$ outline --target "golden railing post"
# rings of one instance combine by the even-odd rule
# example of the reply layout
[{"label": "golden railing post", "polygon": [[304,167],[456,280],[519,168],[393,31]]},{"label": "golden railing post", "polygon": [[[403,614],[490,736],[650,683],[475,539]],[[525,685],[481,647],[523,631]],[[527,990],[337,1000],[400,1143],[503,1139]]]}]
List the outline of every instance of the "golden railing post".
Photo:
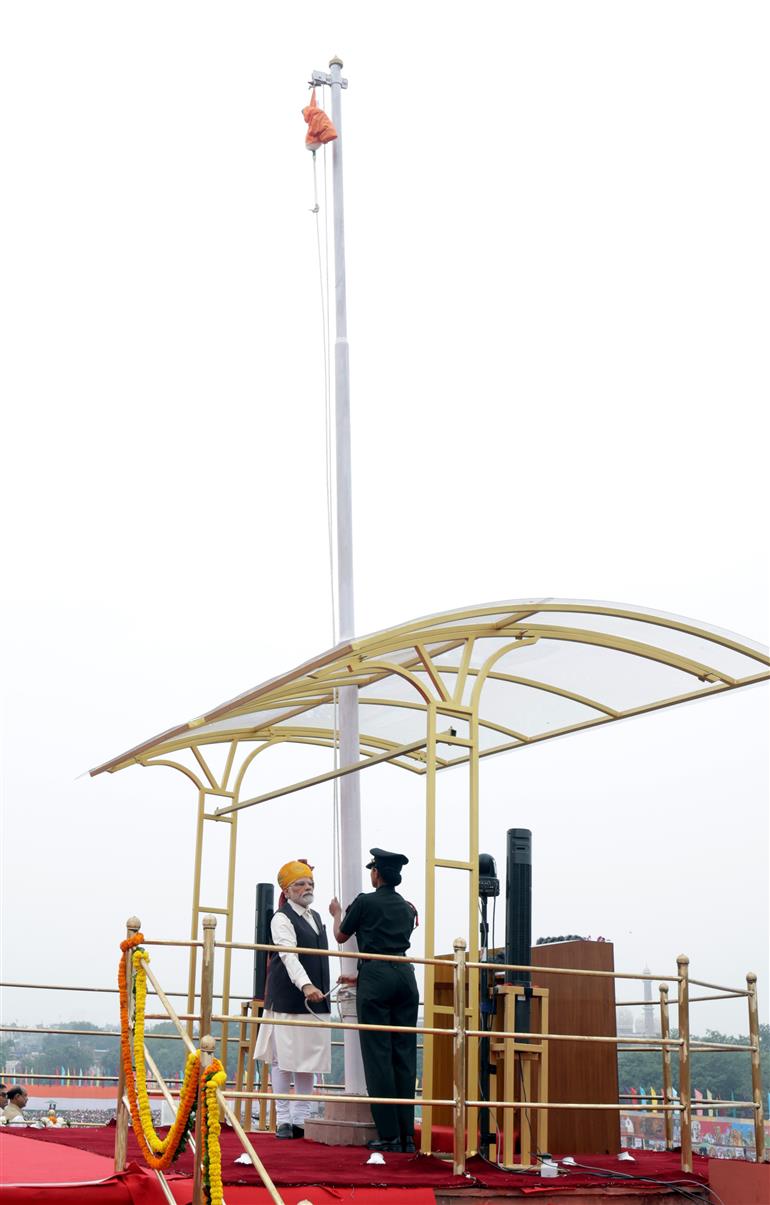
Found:
[{"label": "golden railing post", "polygon": [[203,947],[201,973],[201,982],[200,1035],[209,1034],[211,1029],[211,1019],[213,1011],[215,933],[217,922],[216,917],[212,915],[205,915],[202,922],[203,932]]},{"label": "golden railing post", "polygon": [[677,957],[678,979],[678,1029],[680,1042],[679,1051],[679,1087],[681,1110],[680,1114],[681,1136],[681,1170],[688,1173],[692,1171],[691,1094],[690,1036],[689,1023],[689,958],[683,954]]},{"label": "golden railing post", "polygon": [[202,1181],[202,1174],[204,1154],[203,1145],[201,1141],[201,1126],[202,1114],[206,1104],[202,1081],[203,1072],[211,1063],[216,1045],[215,1039],[211,1035],[207,1034],[200,1039],[200,1062],[201,1082],[199,1086],[198,1103],[196,1118],[195,1153],[194,1174],[192,1205],[204,1205],[204,1197]]},{"label": "golden railing post", "polygon": [[[436,875],[436,782],[437,768],[436,745],[436,706],[431,701],[427,706],[426,729],[426,787],[425,810],[425,898],[423,925],[424,952],[427,959],[435,958],[435,897]],[[427,964],[424,971],[423,1005],[425,1024],[431,1026],[435,1025],[435,966]],[[433,1095],[433,1074],[434,1036],[425,1034],[423,1038],[423,1071],[422,1082],[423,1096],[429,1100]],[[421,1114],[421,1153],[431,1154],[433,1106],[423,1106]]]},{"label": "golden railing post", "polygon": [[[468,735],[471,742],[469,769],[469,820],[468,855],[471,866],[469,881],[469,938],[468,947],[471,961],[478,962],[480,957],[478,912],[479,890],[479,799],[480,795],[479,728],[478,705],[476,700],[468,725]],[[476,967],[468,972],[468,1007],[471,1029],[476,1030],[480,1029],[480,971]],[[478,1096],[480,1057],[480,1041],[478,1037],[467,1038],[467,1078],[474,1087],[473,1098]],[[467,1140],[467,1154],[474,1155],[478,1151],[479,1112],[477,1108],[468,1108],[466,1118]]]},{"label": "golden railing post", "polygon": [[454,1036],[453,1041],[454,1134],[453,1147],[453,1169],[455,1175],[463,1175],[465,1171],[466,1143],[466,1099],[467,1095],[466,1076],[466,943],[464,938],[456,938],[453,943],[454,956],[453,979]]},{"label": "golden railing post", "polygon": [[[671,1057],[669,1045],[662,1045],[662,1054],[663,1097],[665,1106],[671,1105],[673,1099],[672,1086]],[[669,1012],[669,989],[667,984],[661,983],[659,987],[660,1003],[660,1021],[661,1037],[664,1041],[669,1039],[670,1035]],[[670,1151],[673,1147],[673,1115],[670,1109],[665,1109],[664,1116],[666,1149]]]},{"label": "golden railing post", "polygon": [[[200,1065],[201,1078],[204,1069],[210,1065],[216,1045],[215,1040],[210,1034],[213,1005],[213,989],[216,917],[207,914],[203,919],[203,947],[201,963],[200,1012]],[[201,1084],[199,1088],[195,1130],[195,1146],[196,1150],[193,1192],[193,1205],[203,1205],[201,1178],[202,1163],[204,1156],[202,1137],[202,1121],[205,1099]]]},{"label": "golden railing post", "polygon": [[[123,1171],[126,1165],[128,1134],[130,1119],[130,1111],[125,1102],[126,1084],[122,1058],[119,1058],[118,1071],[116,1128],[114,1158],[114,1166],[117,1173]],[[130,948],[124,955],[126,970],[128,1009],[129,1031],[133,1028],[133,952]],[[132,916],[126,921],[126,938],[130,939],[141,929],[141,923],[138,917]]]},{"label": "golden railing post", "polygon": [[[199,912],[201,889],[201,878],[205,801],[205,791],[201,788],[198,794],[198,804],[196,824],[196,836],[193,878],[193,892],[190,936],[192,941],[197,941],[199,929]],[[188,976],[188,991],[187,1012],[192,1015],[195,1011],[195,990],[197,963],[197,946],[191,945],[189,953]],[[192,1036],[194,1023],[191,1019],[187,1024],[189,1036]]]},{"label": "golden railing post", "polygon": [[752,1047],[751,1058],[752,1092],[754,1104],[755,1156],[757,1163],[763,1162],[765,1157],[764,1118],[759,1041],[759,1026],[757,993],[756,989],[757,975],[750,971],[746,977],[748,993],[749,1034]]},{"label": "golden railing post", "polygon": [[[238,828],[238,813],[234,812],[230,817],[230,835],[228,861],[227,894],[225,925],[225,941],[233,941],[234,900],[235,888],[237,836]],[[222,1012],[227,1015],[230,1011],[230,987],[232,951],[229,947],[224,950],[222,978]],[[220,1057],[224,1066],[227,1062],[228,1032],[228,1024],[223,1022],[220,1041]]]}]

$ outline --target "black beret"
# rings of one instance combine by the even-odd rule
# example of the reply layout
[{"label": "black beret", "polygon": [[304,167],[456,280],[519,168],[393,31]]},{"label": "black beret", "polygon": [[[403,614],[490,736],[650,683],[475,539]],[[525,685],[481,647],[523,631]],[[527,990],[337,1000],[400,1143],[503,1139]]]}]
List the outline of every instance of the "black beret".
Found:
[{"label": "black beret", "polygon": [[409,859],[404,855],[375,847],[370,849],[372,860],[365,865],[367,869],[379,867],[387,867],[398,870],[404,865],[408,863]]}]

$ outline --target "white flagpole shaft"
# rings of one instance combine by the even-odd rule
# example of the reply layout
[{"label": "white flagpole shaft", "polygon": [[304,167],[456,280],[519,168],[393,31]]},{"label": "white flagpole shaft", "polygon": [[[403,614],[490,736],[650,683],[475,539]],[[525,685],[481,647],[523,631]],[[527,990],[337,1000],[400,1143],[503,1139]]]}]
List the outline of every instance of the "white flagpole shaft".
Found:
[{"label": "white flagpole shaft", "polygon": [[[337,528],[337,563],[340,642],[355,636],[353,562],[349,354],[347,324],[343,185],[343,150],[341,100],[341,60],[335,58],[330,61],[332,120],[339,135],[334,142],[332,171],[334,212],[335,301],[336,334],[335,345],[336,484]],[[361,892],[361,827],[359,774],[350,774],[340,782],[340,884],[343,909]],[[345,687],[339,692],[340,759],[343,766],[359,761],[359,734],[357,688]],[[354,1031],[345,1031],[345,1088],[350,1094],[364,1094],[365,1086],[358,1034]]]}]

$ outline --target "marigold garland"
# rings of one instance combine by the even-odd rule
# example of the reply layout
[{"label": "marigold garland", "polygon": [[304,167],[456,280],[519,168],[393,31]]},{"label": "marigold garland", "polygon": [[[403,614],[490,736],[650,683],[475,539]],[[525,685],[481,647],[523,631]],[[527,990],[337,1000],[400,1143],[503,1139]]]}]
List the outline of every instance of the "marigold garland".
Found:
[{"label": "marigold garland", "polygon": [[218,1059],[212,1059],[212,1063],[201,1072],[202,1092],[204,1099],[201,1121],[201,1138],[203,1149],[203,1182],[204,1194],[208,1205],[223,1205],[223,1186],[221,1168],[221,1150],[219,1138],[221,1128],[217,1092],[226,1082],[226,1073],[222,1064]]},{"label": "marigold garland", "polygon": [[123,954],[133,948],[132,958],[136,974],[135,983],[135,1008],[134,1057],[136,1065],[136,1078],[132,1062],[129,1035],[126,959],[121,957],[118,973],[121,1026],[121,1055],[133,1129],[146,1163],[155,1170],[165,1170],[184,1148],[191,1128],[197,1101],[200,1072],[200,1052],[188,1053],[177,1114],[166,1138],[160,1138],[154,1130],[147,1090],[144,1050],[144,1024],[146,993],[146,975],[144,964],[150,958],[140,944],[144,939],[142,933],[138,933],[120,944]]}]

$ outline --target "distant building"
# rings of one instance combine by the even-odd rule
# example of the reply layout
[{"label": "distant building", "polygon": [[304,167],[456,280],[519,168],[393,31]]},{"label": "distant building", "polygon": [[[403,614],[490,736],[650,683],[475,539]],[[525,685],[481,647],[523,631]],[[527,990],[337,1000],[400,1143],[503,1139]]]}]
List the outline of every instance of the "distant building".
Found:
[{"label": "distant building", "polygon": [[[652,985],[651,979],[643,980],[645,1004],[643,1008],[643,1018],[642,1031],[645,1036],[656,1036],[659,1032],[660,1026],[655,1014],[655,1009],[653,1004]],[[649,967],[645,965],[644,974],[647,975],[651,974]]]},{"label": "distant building", "polygon": [[620,1035],[634,1034],[635,1028],[633,1011],[627,1007],[622,1007],[617,1010],[617,1033]]}]

